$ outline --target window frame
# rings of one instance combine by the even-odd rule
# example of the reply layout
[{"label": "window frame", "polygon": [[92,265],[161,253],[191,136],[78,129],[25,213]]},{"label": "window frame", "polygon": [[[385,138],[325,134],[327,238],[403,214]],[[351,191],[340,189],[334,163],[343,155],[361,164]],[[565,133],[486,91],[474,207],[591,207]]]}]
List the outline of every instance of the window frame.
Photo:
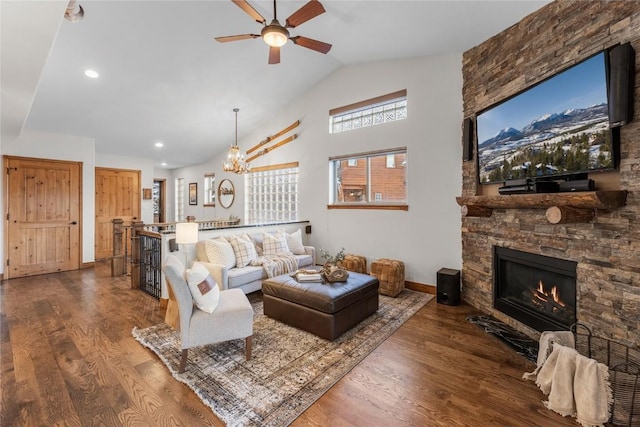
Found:
[{"label": "window frame", "polygon": [[[408,202],[408,188],[407,184],[408,178],[408,152],[407,147],[397,147],[395,148],[336,156],[329,157],[329,202],[327,205],[327,209],[368,209],[391,210],[402,210],[407,211],[409,207]],[[401,167],[404,169],[405,195],[405,200],[400,202],[396,201],[388,202],[375,201],[377,192],[372,189],[371,181],[370,158],[392,155],[404,154],[406,161],[401,166],[395,165],[395,169]],[[337,176],[337,167],[335,163],[351,159],[363,159],[366,163],[366,201],[358,202],[343,202],[337,201],[337,186],[336,182]]]}]

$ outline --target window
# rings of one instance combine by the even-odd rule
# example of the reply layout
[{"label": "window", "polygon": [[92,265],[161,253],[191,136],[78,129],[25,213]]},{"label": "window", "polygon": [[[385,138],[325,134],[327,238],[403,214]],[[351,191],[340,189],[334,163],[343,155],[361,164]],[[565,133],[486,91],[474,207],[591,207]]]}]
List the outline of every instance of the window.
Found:
[{"label": "window", "polygon": [[184,178],[176,178],[175,183],[175,222],[184,221],[185,216],[184,213],[185,194],[184,183]]},{"label": "window", "polygon": [[298,221],[298,191],[299,169],[298,162],[254,168],[245,177],[245,215],[248,224],[253,224]]},{"label": "window", "polygon": [[[406,176],[407,154],[406,147],[330,158],[331,191],[329,208],[364,208],[397,209],[408,210],[407,201]],[[349,167],[350,161],[358,159],[357,167]]]},{"label": "window", "polygon": [[380,124],[407,119],[407,90],[400,91],[330,110],[330,133],[337,133]]},{"label": "window", "polygon": [[215,206],[216,187],[215,186],[215,173],[206,173],[204,176],[204,206]]},{"label": "window", "polygon": [[386,167],[389,168],[395,168],[395,154],[388,154],[386,157]]}]

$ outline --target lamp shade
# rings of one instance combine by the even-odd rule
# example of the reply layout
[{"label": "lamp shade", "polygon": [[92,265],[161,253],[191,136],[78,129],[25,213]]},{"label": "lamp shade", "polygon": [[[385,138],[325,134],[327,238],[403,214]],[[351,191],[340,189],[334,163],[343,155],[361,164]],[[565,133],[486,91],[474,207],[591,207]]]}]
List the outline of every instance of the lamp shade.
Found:
[{"label": "lamp shade", "polygon": [[182,222],[176,224],[176,244],[192,244],[198,242],[198,232],[199,224],[195,222]]}]

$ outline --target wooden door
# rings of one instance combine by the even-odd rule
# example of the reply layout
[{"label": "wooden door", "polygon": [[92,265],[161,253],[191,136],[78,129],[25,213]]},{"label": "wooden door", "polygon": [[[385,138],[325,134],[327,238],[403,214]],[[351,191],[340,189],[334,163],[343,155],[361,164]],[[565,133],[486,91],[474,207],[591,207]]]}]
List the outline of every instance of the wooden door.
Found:
[{"label": "wooden door", "polygon": [[[122,219],[125,225],[130,225],[132,221],[139,220],[141,207],[140,196],[140,171],[118,169],[96,168],[95,173],[95,256],[96,260],[112,257],[113,250],[112,220],[116,218]],[[129,239],[123,239],[123,245],[129,245]],[[131,253],[129,247],[127,253]]]},{"label": "wooden door", "polygon": [[7,174],[7,182],[5,198],[7,202],[6,250],[5,277],[10,278],[78,269],[80,264],[81,208],[81,163],[41,159],[22,158],[5,156],[5,167]]}]

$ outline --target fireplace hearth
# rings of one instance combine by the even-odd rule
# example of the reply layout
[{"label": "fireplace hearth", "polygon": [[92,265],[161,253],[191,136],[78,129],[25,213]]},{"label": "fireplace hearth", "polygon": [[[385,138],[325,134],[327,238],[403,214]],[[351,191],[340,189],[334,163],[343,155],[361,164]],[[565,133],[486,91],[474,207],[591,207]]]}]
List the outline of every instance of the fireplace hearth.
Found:
[{"label": "fireplace hearth", "polygon": [[569,330],[570,326],[576,322],[576,262],[520,251],[502,247],[494,246],[494,308],[531,327],[541,332],[547,330]]}]

